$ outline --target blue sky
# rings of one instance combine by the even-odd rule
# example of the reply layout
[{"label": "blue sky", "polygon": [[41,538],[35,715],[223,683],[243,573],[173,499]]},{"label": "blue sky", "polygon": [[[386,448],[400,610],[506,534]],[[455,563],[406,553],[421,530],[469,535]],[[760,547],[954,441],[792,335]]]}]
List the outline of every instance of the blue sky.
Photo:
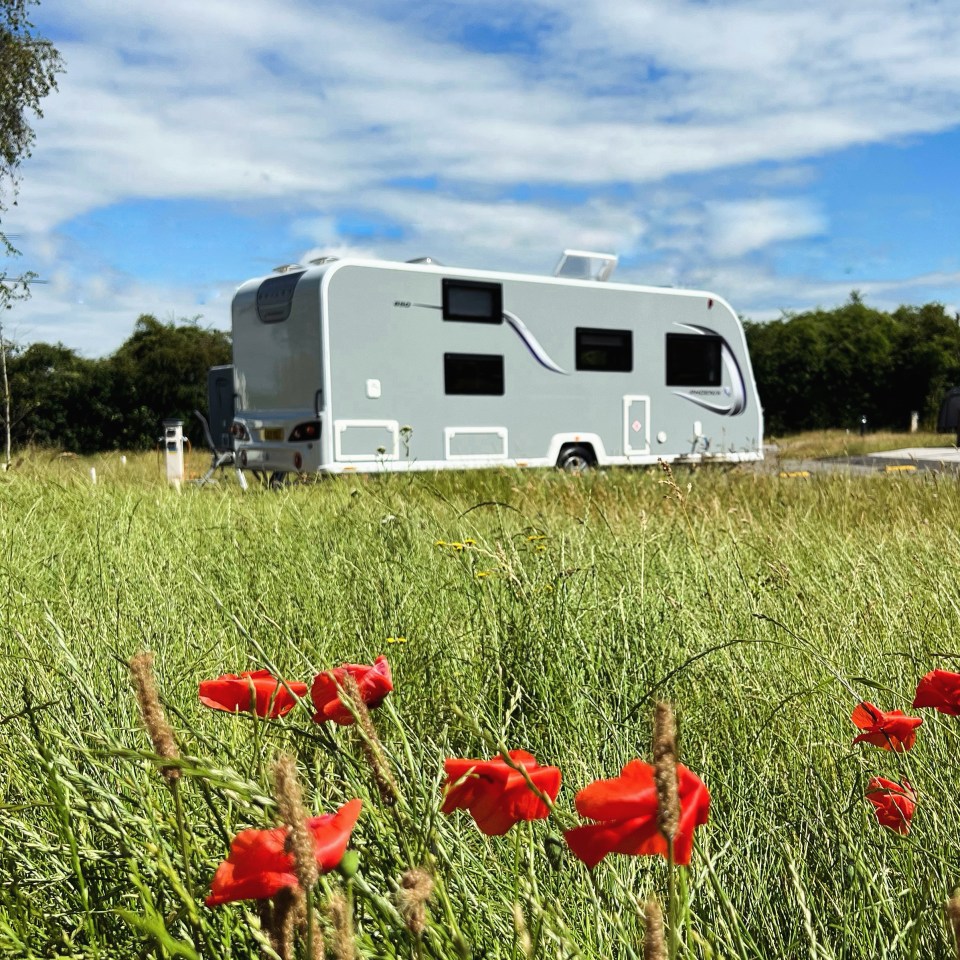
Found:
[{"label": "blue sky", "polygon": [[427,255],[451,265],[549,274],[564,247],[616,252],[622,258],[614,280],[712,289],[753,320],[843,302],[854,288],[881,310],[935,300],[960,310],[960,3],[932,0],[630,0],[441,0],[358,0],[338,6],[313,0],[150,0],[132,5],[107,0],[43,0],[33,19],[60,48],[67,66],[58,91],[45,102],[32,158],[24,166],[19,202],[2,219],[24,254],[19,264],[47,281],[5,317],[5,331],[21,343],[58,340],[88,356],[108,355],[131,334],[137,315],[197,318],[226,330],[235,286],[280,264],[330,253],[405,259]]}]

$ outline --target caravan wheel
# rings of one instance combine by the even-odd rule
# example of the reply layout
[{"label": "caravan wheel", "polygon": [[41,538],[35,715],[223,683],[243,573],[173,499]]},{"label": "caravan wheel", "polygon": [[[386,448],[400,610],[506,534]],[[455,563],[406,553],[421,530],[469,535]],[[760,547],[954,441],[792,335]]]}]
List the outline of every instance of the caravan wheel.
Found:
[{"label": "caravan wheel", "polygon": [[557,461],[557,467],[569,473],[580,473],[592,468],[596,462],[591,448],[587,446],[571,445],[562,449]]}]

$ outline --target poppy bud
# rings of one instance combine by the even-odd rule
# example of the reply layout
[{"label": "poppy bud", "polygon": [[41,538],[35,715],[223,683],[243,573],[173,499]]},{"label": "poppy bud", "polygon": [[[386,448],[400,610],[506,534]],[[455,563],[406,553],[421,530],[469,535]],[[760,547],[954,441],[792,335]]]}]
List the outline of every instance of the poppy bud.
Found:
[{"label": "poppy bud", "polygon": [[564,845],[560,838],[552,834],[547,836],[544,842],[544,852],[550,867],[555,870],[561,869],[563,858]]},{"label": "poppy bud", "polygon": [[346,878],[353,878],[358,872],[360,862],[358,852],[349,849],[344,855],[339,865],[339,871],[342,876]]}]

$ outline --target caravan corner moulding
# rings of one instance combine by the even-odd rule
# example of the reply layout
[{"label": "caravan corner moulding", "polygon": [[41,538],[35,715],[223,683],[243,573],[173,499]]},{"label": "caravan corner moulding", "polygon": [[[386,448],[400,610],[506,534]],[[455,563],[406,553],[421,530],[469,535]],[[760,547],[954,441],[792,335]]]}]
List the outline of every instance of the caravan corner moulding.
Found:
[{"label": "caravan corner moulding", "polygon": [[427,259],[413,263],[326,258],[246,282],[237,290],[232,307],[234,405],[230,433],[240,468],[269,474],[458,469],[500,466],[556,466],[573,469],[597,465],[643,465],[665,460],[740,462],[762,459],[762,416],[741,323],[726,301],[710,292],[605,282],[617,260],[610,255],[567,250],[556,276],[536,276],[447,267]]}]

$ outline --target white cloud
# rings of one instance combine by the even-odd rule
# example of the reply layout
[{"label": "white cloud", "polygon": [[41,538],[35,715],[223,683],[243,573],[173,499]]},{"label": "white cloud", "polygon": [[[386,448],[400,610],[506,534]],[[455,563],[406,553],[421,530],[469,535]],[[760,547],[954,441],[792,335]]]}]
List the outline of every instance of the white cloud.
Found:
[{"label": "white cloud", "polygon": [[[58,92],[45,103],[34,157],[25,167],[21,203],[5,218],[4,228],[24,234],[46,276],[69,249],[55,232],[73,218],[136,198],[219,200],[262,210],[268,202],[290,220],[290,250],[277,250],[276,263],[305,251],[359,249],[382,255],[432,255],[446,262],[501,268],[549,270],[562,246],[580,246],[661,257],[644,269],[667,282],[690,283],[706,273],[734,279],[732,260],[768,255],[779,243],[819,236],[829,227],[828,211],[804,195],[818,157],[853,145],[879,143],[960,126],[960,7],[926,0],[836,4],[835,0],[733,0],[720,4],[678,0],[578,0],[405,3],[395,0],[357,0],[349,9],[307,0],[169,0],[164,4],[118,4],[113,0],[44,0],[39,14],[71,39],[59,43],[68,65]],[[153,286],[113,276],[101,297],[92,280],[71,270],[72,282],[85,288],[83,309],[51,288],[22,309],[46,338],[68,328],[87,342],[116,346],[142,311],[187,313],[204,296],[177,281],[177,251],[170,250],[170,278]],[[361,210],[403,227],[403,239],[361,242],[338,229],[340,212]],[[508,33],[516,24],[531,32],[530,50],[494,54],[464,45],[479,22]],[[764,167],[735,190],[705,180],[696,198],[664,184],[671,178],[712,175],[746,165]],[[586,200],[512,199],[519,184],[579,187]],[[770,268],[746,263],[742,280],[760,298]],[[438,178],[434,192],[390,185],[399,178]],[[101,333],[79,334],[79,315],[100,317]],[[770,276],[770,289],[790,295],[790,280]],[[111,278],[108,263],[87,271]]]},{"label": "white cloud", "polygon": [[820,235],[826,230],[825,218],[806,201],[785,199],[766,199],[739,201],[717,201],[706,204],[706,247],[716,258],[725,259],[741,257],[749,253],[767,248],[777,243]]},{"label": "white cloud", "polygon": [[[82,42],[63,45],[69,70],[47,108],[42,145],[24,188],[45,222],[125,196],[289,196],[310,189],[320,198],[362,188],[394,171],[490,183],[643,181],[769,159],[801,158],[848,146],[960,123],[960,62],[952,52],[960,33],[960,14],[949,16],[926,4],[919,12],[888,1],[838,12],[833,4],[733,3],[716,6],[678,2],[647,2],[626,7],[604,0],[561,6],[567,27],[554,33],[535,77],[521,58],[489,56],[411,32],[384,20],[292,2],[175,3],[156,8],[95,1],[63,10],[67,23],[86,33]],[[273,72],[264,65],[266,52],[277,66]]]}]

